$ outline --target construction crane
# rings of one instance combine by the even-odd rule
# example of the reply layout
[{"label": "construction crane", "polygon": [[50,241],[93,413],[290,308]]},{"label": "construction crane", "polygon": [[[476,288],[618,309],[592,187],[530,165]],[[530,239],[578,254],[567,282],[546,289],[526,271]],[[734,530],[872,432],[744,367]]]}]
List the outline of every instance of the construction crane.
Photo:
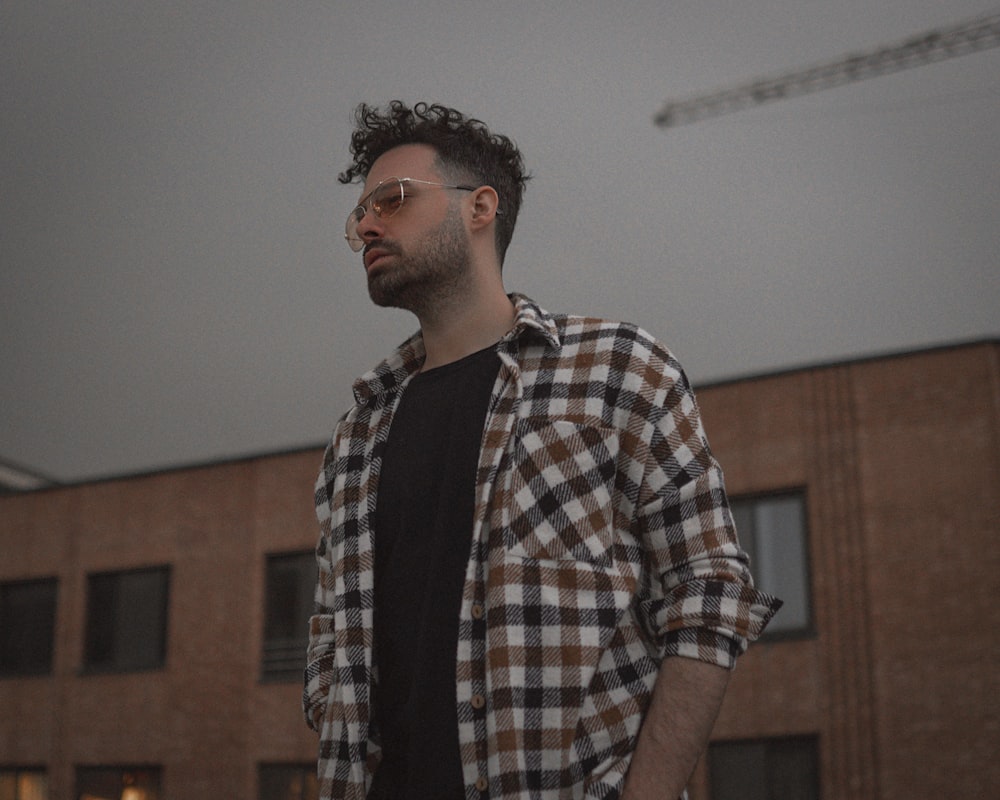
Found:
[{"label": "construction crane", "polygon": [[666,102],[654,118],[655,125],[665,128],[687,124],[766,103],[810,93],[987,49],[1000,45],[1000,13],[977,18],[958,25],[933,30],[890,45],[780,75],[760,78],[735,87]]}]

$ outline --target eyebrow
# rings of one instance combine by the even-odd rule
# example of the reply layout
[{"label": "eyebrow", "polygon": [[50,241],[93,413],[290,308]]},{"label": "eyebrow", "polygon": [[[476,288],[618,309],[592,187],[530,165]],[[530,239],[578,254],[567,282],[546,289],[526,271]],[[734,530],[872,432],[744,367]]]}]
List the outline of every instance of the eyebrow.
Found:
[{"label": "eyebrow", "polygon": [[370,191],[359,199],[355,207],[360,207],[364,205],[369,200],[371,195],[383,184],[379,183]]}]

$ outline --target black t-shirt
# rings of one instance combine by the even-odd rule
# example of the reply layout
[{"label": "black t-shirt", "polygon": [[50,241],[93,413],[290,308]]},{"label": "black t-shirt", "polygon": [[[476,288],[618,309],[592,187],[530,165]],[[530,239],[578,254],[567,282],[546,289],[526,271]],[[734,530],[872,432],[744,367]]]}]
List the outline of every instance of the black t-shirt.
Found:
[{"label": "black t-shirt", "polygon": [[379,678],[375,693],[376,721],[384,754],[369,797],[396,800],[462,800],[465,796],[459,750],[456,702],[456,658],[461,594],[470,553],[478,457],[491,391],[500,366],[493,347],[417,376],[408,384],[395,414],[385,448],[379,481],[375,522],[375,656]]}]

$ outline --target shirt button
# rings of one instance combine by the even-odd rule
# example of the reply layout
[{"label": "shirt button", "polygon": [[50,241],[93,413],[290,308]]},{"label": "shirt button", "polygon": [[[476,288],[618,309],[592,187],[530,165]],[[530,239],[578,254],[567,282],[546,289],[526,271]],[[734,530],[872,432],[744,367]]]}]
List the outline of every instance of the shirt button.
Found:
[{"label": "shirt button", "polygon": [[471,608],[471,613],[473,618],[478,620],[482,618],[484,614],[484,610],[482,605],[478,603],[474,603]]},{"label": "shirt button", "polygon": [[474,709],[482,709],[485,705],[485,699],[481,694],[477,694],[472,696],[470,703]]},{"label": "shirt button", "polygon": [[486,778],[481,775],[477,780],[475,784],[476,789],[481,792],[485,792],[488,786],[488,782]]}]

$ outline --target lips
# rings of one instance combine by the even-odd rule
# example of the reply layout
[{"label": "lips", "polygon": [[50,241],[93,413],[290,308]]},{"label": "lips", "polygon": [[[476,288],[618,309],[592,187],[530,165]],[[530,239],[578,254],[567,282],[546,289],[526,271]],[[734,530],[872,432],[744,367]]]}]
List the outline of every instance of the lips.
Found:
[{"label": "lips", "polygon": [[364,262],[366,270],[370,270],[378,261],[387,256],[393,255],[393,251],[387,247],[375,245],[366,249],[364,256]]}]

